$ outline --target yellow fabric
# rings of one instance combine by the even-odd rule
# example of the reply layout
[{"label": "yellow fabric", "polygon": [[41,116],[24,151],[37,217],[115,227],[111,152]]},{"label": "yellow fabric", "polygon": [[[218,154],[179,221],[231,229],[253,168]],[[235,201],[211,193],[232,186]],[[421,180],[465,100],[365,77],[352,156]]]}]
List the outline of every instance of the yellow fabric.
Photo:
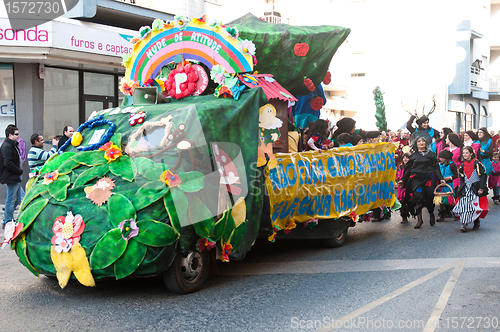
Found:
[{"label": "yellow fabric", "polygon": [[236,227],[237,227],[245,221],[246,217],[246,205],[245,201],[243,197],[240,197],[236,202],[232,209],[231,214],[235,223]]},{"label": "yellow fabric", "polygon": [[291,153],[298,152],[299,133],[297,132],[288,132],[288,142],[289,152]]},{"label": "yellow fabric", "polygon": [[83,285],[92,287],[95,286],[95,282],[91,273],[90,267],[85,250],[81,247],[80,243],[76,243],[69,252],[65,253],[66,252],[57,253],[54,246],[51,247],[51,258],[57,272],[57,277],[60,287],[64,288],[67,284],[72,272],[73,272],[78,281]]},{"label": "yellow fabric", "polygon": [[266,185],[270,200],[272,224],[285,229],[290,219],[296,222],[305,222],[313,218],[322,219],[328,219],[348,216],[353,212],[360,215],[382,205],[391,206],[395,203],[396,196],[394,190],[395,186],[396,166],[394,159],[395,145],[388,143],[379,143],[375,144],[365,144],[357,146],[336,148],[320,152],[312,151],[296,153],[276,154],[278,164],[276,168],[266,170]]}]

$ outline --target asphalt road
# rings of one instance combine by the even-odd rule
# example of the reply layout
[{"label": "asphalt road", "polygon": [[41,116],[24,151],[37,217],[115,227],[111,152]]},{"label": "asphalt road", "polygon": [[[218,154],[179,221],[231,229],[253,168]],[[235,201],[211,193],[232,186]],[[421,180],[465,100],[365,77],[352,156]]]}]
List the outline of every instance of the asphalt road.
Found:
[{"label": "asphalt road", "polygon": [[275,331],[368,331],[500,331],[500,206],[492,205],[490,212],[478,231],[461,233],[458,222],[449,221],[430,226],[426,215],[422,229],[414,230],[415,219],[403,226],[397,213],[391,220],[376,223],[362,223],[349,230],[348,238],[343,248],[329,249],[323,247],[316,241],[292,241],[278,240],[275,244],[259,240],[243,262],[219,263],[220,275],[211,276],[203,289],[197,293],[186,295],[174,295],[166,289],[161,278],[136,278],[121,280],[98,280],[96,288],[87,288],[72,279],[64,290],[59,288],[57,281],[43,277],[37,278],[20,264],[14,252],[7,249],[0,251],[0,331]]}]

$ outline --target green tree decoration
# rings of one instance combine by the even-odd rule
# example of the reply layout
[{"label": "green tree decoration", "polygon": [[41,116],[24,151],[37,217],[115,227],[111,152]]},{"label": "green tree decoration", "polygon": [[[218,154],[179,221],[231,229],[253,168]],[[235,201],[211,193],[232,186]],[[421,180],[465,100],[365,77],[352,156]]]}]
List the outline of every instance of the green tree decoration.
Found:
[{"label": "green tree decoration", "polygon": [[381,91],[379,86],[377,86],[373,91],[376,108],[375,119],[376,117],[376,125],[379,131],[387,131],[387,123],[385,111],[385,105],[383,99],[383,94]]}]

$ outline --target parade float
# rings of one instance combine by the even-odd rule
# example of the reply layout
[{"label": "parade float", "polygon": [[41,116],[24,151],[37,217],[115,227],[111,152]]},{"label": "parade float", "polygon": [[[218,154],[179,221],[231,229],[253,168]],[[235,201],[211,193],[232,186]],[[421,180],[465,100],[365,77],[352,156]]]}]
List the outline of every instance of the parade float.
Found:
[{"label": "parade float", "polygon": [[348,227],[353,226],[359,215],[382,205],[391,206],[395,199],[393,191],[396,170],[393,145],[381,143],[316,152],[287,153],[288,109],[296,95],[306,95],[329,77],[328,66],[336,50],[349,34],[349,29],[332,26],[304,27],[269,24],[249,14],[226,25],[205,16],[191,19],[179,16],[171,23],[156,19],[150,27],[141,27],[138,37],[132,38],[133,52],[122,57],[126,72],[119,86],[125,97],[121,106],[94,113],[28,183],[17,222],[7,223],[3,245],[15,250],[21,262],[35,275],[56,276],[61,287],[65,287],[70,278],[75,278],[83,285],[94,286],[97,279],[108,277],[149,276],[163,274],[166,285],[174,292],[185,293],[200,290],[208,275],[210,261],[242,260],[261,233],[273,241],[280,237],[322,239],[329,246],[342,246]]}]

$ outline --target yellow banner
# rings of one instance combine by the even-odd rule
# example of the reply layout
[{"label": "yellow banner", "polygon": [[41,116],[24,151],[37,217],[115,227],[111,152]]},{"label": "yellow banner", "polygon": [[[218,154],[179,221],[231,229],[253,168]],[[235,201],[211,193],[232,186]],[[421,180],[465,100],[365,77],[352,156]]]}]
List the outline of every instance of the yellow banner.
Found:
[{"label": "yellow banner", "polygon": [[271,210],[271,218],[273,225],[277,225],[283,229],[290,220],[297,222],[305,222],[313,218],[322,219],[329,219],[356,214],[360,215],[382,205],[391,206],[395,203],[396,196],[394,191],[397,167],[394,159],[395,145],[388,143],[378,143],[376,144],[365,144],[353,147],[344,147],[318,152],[314,151],[284,154],[276,154],[278,165],[274,168],[266,171],[266,185],[270,200]]}]

